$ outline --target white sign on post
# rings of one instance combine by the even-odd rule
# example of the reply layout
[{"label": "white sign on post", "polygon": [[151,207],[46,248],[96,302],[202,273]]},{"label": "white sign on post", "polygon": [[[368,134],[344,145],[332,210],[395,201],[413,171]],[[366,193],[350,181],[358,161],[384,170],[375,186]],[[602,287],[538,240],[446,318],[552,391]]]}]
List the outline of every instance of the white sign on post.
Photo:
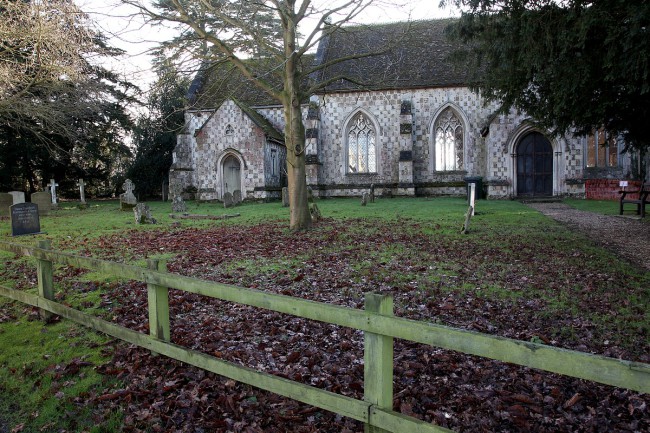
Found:
[{"label": "white sign on post", "polygon": [[624,188],[628,186],[628,181],[620,181],[619,184],[620,187]]}]

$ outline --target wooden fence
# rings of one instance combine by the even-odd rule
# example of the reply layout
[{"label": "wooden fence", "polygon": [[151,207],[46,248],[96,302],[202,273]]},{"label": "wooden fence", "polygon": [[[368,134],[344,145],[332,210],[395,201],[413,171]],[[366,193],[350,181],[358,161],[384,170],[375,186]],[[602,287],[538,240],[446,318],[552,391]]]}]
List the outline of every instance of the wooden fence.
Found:
[{"label": "wooden fence", "polygon": [[[363,422],[366,432],[378,433],[389,432],[449,432],[449,430],[393,411],[393,339],[398,338],[592,381],[645,393],[650,392],[650,364],[631,362],[543,345],[394,317],[392,297],[366,294],[365,311],[306,300],[166,273],[158,260],[148,260],[148,269],[52,251],[48,241],[39,241],[38,248],[0,241],[0,250],[36,258],[38,281],[38,295],[16,290],[0,285],[0,295],[40,308],[44,314],[56,314],[114,337],[211,372]],[[172,344],[170,338],[168,287],[246,305],[262,308],[299,317],[348,327],[364,331],[364,401],[358,400],[220,360],[209,355]],[[94,270],[106,274],[147,283],[150,330],[149,336],[86,314],[53,301],[53,263]]]}]

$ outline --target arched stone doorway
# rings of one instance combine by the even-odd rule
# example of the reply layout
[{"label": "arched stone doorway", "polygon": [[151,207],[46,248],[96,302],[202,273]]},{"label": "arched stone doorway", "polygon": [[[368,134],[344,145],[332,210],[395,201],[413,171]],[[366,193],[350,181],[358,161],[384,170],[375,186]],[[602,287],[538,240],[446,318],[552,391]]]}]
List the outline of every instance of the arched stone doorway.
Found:
[{"label": "arched stone doorway", "polygon": [[523,137],[517,146],[516,151],[516,159],[517,191],[517,196],[552,196],[553,192],[553,150],[550,141],[542,134],[538,132],[530,132]]},{"label": "arched stone doorway", "polygon": [[229,155],[224,159],[223,164],[223,190],[224,194],[228,192],[232,194],[234,191],[239,190],[241,191],[241,166],[239,160],[233,155]]}]

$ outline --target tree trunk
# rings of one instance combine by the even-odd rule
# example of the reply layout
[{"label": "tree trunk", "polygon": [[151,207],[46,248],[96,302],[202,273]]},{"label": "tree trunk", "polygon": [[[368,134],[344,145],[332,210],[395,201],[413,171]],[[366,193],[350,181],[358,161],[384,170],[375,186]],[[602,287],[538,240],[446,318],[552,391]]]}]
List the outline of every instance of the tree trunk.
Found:
[{"label": "tree trunk", "polygon": [[283,20],[286,63],[285,62],[283,101],[285,120],[285,143],[287,150],[287,167],[288,189],[290,208],[290,230],[306,230],[310,228],[312,222],[308,204],[305,157],[305,130],[302,117],[301,106],[299,63],[299,57],[295,54],[296,44],[296,29],[295,14],[293,14],[293,2],[289,2],[289,11]]}]

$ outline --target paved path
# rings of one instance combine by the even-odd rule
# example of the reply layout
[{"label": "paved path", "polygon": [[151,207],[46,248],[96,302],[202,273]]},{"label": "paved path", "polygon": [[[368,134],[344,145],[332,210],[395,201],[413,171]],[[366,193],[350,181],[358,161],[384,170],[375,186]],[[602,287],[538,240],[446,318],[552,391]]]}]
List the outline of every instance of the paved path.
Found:
[{"label": "paved path", "polygon": [[[637,217],[604,215],[578,210],[562,203],[530,203],[529,206],[577,231],[584,233],[598,244],[614,252],[625,259],[650,271],[650,224],[646,221],[642,221]],[[649,214],[645,219],[650,218]]]}]

